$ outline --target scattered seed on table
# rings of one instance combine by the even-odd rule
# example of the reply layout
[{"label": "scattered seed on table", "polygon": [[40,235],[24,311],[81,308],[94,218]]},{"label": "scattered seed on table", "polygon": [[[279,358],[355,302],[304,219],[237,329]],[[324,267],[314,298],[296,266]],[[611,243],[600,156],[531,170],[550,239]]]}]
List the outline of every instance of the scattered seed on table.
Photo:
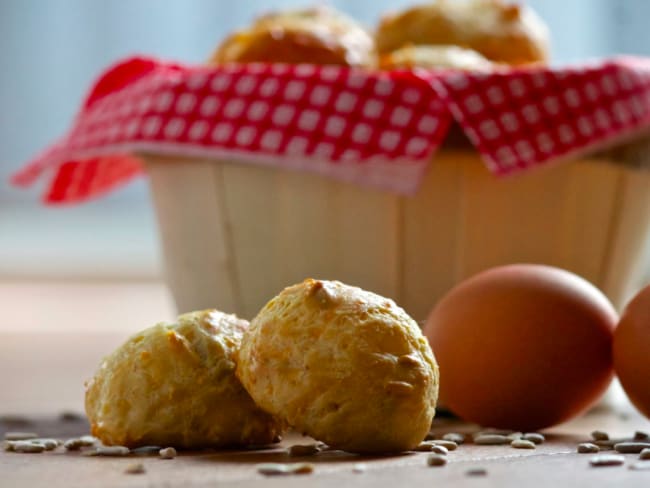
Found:
[{"label": "scattered seed on table", "polygon": [[629,469],[634,470],[650,470],[650,462],[646,461],[638,461],[629,465]]},{"label": "scattered seed on table", "polygon": [[637,441],[641,441],[650,439],[650,435],[648,433],[641,431],[636,431],[634,434],[633,440]]},{"label": "scattered seed on table", "polygon": [[477,432],[473,434],[473,437],[476,437],[484,435],[499,435],[506,436],[517,433],[519,431],[504,429],[496,429],[490,428],[485,430]]},{"label": "scattered seed on table", "polygon": [[514,432],[512,433],[507,435],[506,437],[510,440],[515,440],[523,438],[523,433],[521,432]]},{"label": "scattered seed on table", "polygon": [[427,465],[432,467],[436,467],[443,466],[447,464],[447,457],[443,455],[435,453],[431,453],[427,458]]},{"label": "scattered seed on table", "polygon": [[577,447],[577,452],[582,454],[593,453],[597,453],[600,451],[600,447],[592,443],[580,443]]},{"label": "scattered seed on table", "polygon": [[146,471],[144,465],[141,463],[132,463],[128,465],[127,466],[124,472],[127,474],[144,474]]},{"label": "scattered seed on table", "polygon": [[19,441],[7,441],[5,448],[6,451],[24,453],[40,453],[45,451],[45,445],[33,443],[28,440],[21,440]]},{"label": "scattered seed on table", "polygon": [[414,450],[420,452],[433,452],[446,455],[448,453],[448,449],[442,445],[434,444],[434,441],[424,441],[418,445]]},{"label": "scattered seed on table", "polygon": [[368,466],[362,463],[355,463],[352,469],[353,473],[362,473],[366,471]]},{"label": "scattered seed on table", "polygon": [[17,427],[22,427],[32,425],[33,421],[26,417],[18,415],[13,415],[4,415],[0,416],[0,422],[8,426]]},{"label": "scattered seed on table", "polygon": [[590,464],[595,467],[616,466],[624,464],[624,457],[620,455],[601,454],[594,456],[590,459]]},{"label": "scattered seed on table", "polygon": [[321,450],[317,444],[307,444],[305,445],[292,445],[288,450],[288,454],[293,457],[306,456],[311,456],[316,454],[320,452]]},{"label": "scattered seed on table", "polygon": [[458,448],[458,444],[452,441],[446,440],[435,440],[431,441],[433,445],[436,445],[444,447],[449,451],[453,451],[457,449]]},{"label": "scattered seed on table", "polygon": [[311,473],[315,470],[313,464],[309,463],[279,464],[281,463],[265,463],[257,465],[257,469],[258,473],[268,476],[275,475],[307,474]]},{"label": "scattered seed on table", "polygon": [[161,449],[161,446],[140,446],[142,447],[135,448],[131,450],[132,454],[140,456],[149,456],[158,455]]},{"label": "scattered seed on table", "polygon": [[539,433],[534,432],[532,433],[527,433],[523,434],[522,439],[530,441],[536,444],[542,444],[546,440],[544,435]]},{"label": "scattered seed on table", "polygon": [[49,438],[37,438],[35,439],[30,439],[29,442],[36,444],[43,445],[46,451],[55,450],[62,442],[57,439]]},{"label": "scattered seed on table", "polygon": [[474,438],[474,443],[478,445],[501,445],[508,444],[511,442],[506,435],[498,434],[483,434]]},{"label": "scattered seed on table", "polygon": [[646,448],[642,450],[639,455],[639,459],[644,460],[650,460],[650,448]]},{"label": "scattered seed on table", "polygon": [[650,443],[644,442],[622,442],[614,445],[614,449],[620,453],[640,453],[643,449],[650,448]]},{"label": "scattered seed on table", "polygon": [[606,432],[597,430],[594,431],[590,433],[593,440],[602,441],[609,440],[609,436]]},{"label": "scattered seed on table", "polygon": [[98,439],[92,436],[81,436],[83,437],[67,439],[64,443],[64,448],[71,451],[78,450],[83,447],[89,447],[93,446],[98,443]]},{"label": "scattered seed on table", "polygon": [[38,438],[38,434],[30,432],[5,432],[4,439],[8,441],[16,441],[29,440],[33,439]]},{"label": "scattered seed on table", "polygon": [[96,456],[117,457],[121,457],[126,456],[130,454],[130,449],[124,446],[97,446],[91,450],[84,453],[84,455],[89,456]]},{"label": "scattered seed on table", "polygon": [[511,447],[518,449],[535,449],[536,447],[535,443],[529,440],[521,439],[518,439],[514,440],[510,443]]},{"label": "scattered seed on table", "polygon": [[84,420],[85,418],[83,415],[75,412],[69,411],[62,411],[59,416],[59,420],[65,422],[79,422]]},{"label": "scattered seed on table", "polygon": [[419,452],[428,452],[432,451],[432,447],[434,446],[433,441],[429,440],[431,441],[424,441],[422,442],[415,448],[412,450]]},{"label": "scattered seed on table", "polygon": [[607,449],[613,449],[615,444],[622,442],[626,442],[630,440],[628,439],[608,439],[606,440],[594,440],[593,443],[597,445],[602,449],[600,450]]},{"label": "scattered seed on table", "polygon": [[447,448],[441,445],[433,445],[430,452],[442,455],[447,455],[449,451],[448,450]]},{"label": "scattered seed on table", "polygon": [[463,444],[465,441],[465,435],[459,433],[451,432],[447,433],[442,436],[442,440],[452,441],[458,445]]},{"label": "scattered seed on table", "polygon": [[470,468],[464,473],[468,476],[475,477],[487,476],[487,470],[484,468],[479,468],[481,467],[477,468]]},{"label": "scattered seed on table", "polygon": [[173,447],[168,447],[159,450],[159,457],[162,459],[172,459],[176,457],[177,453],[176,449]]}]

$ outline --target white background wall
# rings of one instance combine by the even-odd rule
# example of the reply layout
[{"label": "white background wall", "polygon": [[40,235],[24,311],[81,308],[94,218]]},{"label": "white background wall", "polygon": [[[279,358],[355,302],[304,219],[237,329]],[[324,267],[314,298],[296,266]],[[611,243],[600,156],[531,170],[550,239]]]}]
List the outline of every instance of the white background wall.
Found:
[{"label": "white background wall", "polygon": [[[190,62],[201,62],[229,30],[246,24],[259,11],[310,4],[299,0],[0,0],[0,197],[0,277],[61,276],[119,277],[124,276],[154,277],[159,274],[159,261],[154,221],[147,194],[146,181],[142,180],[103,199],[77,207],[45,208],[37,204],[41,188],[25,191],[10,188],[7,183],[8,174],[65,131],[91,81],[109,64],[122,57],[141,53]],[[553,58],[557,64],[623,52],[650,55],[650,0],[530,0],[531,4],[548,23],[553,35]],[[409,0],[336,0],[328,2],[370,25],[374,24],[382,11],[410,4]]]}]

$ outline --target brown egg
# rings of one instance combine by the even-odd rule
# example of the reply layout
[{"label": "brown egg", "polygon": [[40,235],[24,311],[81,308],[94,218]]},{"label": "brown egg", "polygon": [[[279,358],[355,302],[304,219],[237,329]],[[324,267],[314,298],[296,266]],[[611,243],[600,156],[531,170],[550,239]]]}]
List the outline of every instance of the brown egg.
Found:
[{"label": "brown egg", "polygon": [[613,349],[614,363],[614,368],[626,393],[635,407],[650,419],[650,286],[647,286],[632,299],[630,303],[626,306],[614,335],[614,345]]},{"label": "brown egg", "polygon": [[551,426],[577,415],[598,400],[612,380],[612,338],[617,316],[607,298],[589,282],[567,271],[547,266],[527,264],[517,264],[490,269],[468,279],[450,291],[432,311],[424,329],[439,364],[441,397],[449,408],[464,419],[488,426],[521,430],[533,430]]}]

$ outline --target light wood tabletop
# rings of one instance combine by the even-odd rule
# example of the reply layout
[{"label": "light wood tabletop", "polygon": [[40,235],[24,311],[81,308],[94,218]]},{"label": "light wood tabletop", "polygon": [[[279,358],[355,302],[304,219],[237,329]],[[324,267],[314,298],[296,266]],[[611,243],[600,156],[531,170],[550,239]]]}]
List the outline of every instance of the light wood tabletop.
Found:
[{"label": "light wood tabletop", "polygon": [[[130,487],[171,486],[196,487],[231,486],[247,487],[298,486],[454,486],[458,487],[489,486],[509,487],[576,486],[650,486],[650,470],[631,470],[639,455],[625,454],[625,465],[599,468],[589,466],[592,455],[576,453],[577,444],[590,438],[590,431],[601,429],[616,437],[632,436],[636,430],[650,431],[650,421],[641,417],[626,402],[618,402],[613,407],[601,408],[577,419],[544,432],[548,440],[531,451],[506,446],[480,446],[468,443],[449,453],[447,466],[430,468],[426,462],[428,453],[406,453],[394,456],[366,457],[330,450],[306,458],[290,458],[285,449],[292,444],[313,442],[291,433],[279,446],[264,450],[180,453],[177,458],[169,461],[151,457],[105,458],[89,457],[59,449],[41,454],[0,453],[0,487],[79,487],[121,486]],[[63,412],[83,412],[83,382],[92,374],[102,357],[122,342],[130,334],[159,320],[166,320],[173,316],[173,308],[161,283],[44,283],[0,283],[0,303],[5,321],[0,326],[0,436],[9,431],[34,431],[40,435],[66,438],[87,433],[88,427],[83,417],[61,416]],[[296,461],[313,462],[314,473],[302,475],[265,477],[257,472],[257,464],[264,462],[291,462]],[[452,420],[442,418],[434,421],[434,432],[438,435],[453,431],[473,431],[477,428]],[[143,463],[144,474],[125,474],[125,468],[135,462]],[[469,473],[474,468],[484,468],[486,475],[472,477]]]}]

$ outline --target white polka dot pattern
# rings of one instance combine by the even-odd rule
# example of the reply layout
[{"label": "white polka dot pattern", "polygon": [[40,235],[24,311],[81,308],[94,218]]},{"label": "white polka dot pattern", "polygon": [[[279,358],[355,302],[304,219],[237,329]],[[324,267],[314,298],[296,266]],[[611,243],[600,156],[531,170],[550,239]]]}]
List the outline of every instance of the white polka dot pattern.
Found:
[{"label": "white polka dot pattern", "polygon": [[52,167],[55,176],[44,199],[49,202],[80,201],[113,188],[142,172],[140,163],[132,154],[160,146],[160,153],[215,155],[250,155],[269,164],[313,171],[335,178],[404,193],[414,192],[433,153],[441,144],[454,119],[483,156],[489,169],[498,174],[519,171],[616,138],[650,126],[650,59],[622,58],[588,66],[559,69],[536,68],[488,73],[436,72],[369,72],[333,66],[247,64],[216,67],[186,67],[144,58],[133,58],[111,68],[96,82],[70,132],[12,177],[13,184],[27,186]]},{"label": "white polka dot pattern", "polygon": [[456,73],[446,76],[433,76],[428,79],[435,91],[442,96],[454,117],[494,173],[505,174],[519,171],[548,162],[569,154],[578,155],[604,143],[611,143],[624,136],[650,127],[650,59],[623,57],[596,64],[558,69],[537,67],[526,70],[500,71],[488,74]]}]

